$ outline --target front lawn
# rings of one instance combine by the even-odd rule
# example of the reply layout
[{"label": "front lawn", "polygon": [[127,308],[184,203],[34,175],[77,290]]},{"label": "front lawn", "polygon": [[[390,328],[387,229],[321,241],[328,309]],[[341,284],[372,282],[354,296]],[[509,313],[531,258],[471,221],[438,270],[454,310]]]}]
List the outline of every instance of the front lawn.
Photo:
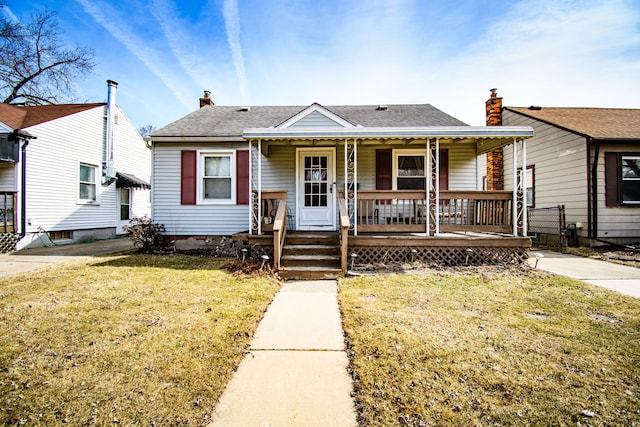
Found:
[{"label": "front lawn", "polygon": [[5,425],[202,425],[208,422],[217,400],[243,356],[258,323],[280,285],[276,280],[265,278],[237,278],[221,270],[222,260],[207,257],[126,255],[104,258],[99,261],[71,264],[0,280],[0,424]]},{"label": "front lawn", "polygon": [[430,271],[422,274],[384,275],[341,280],[339,295],[355,384],[356,405],[361,426],[502,425],[598,425],[639,426],[640,419],[640,300],[628,297],[574,280],[535,272],[470,269]]}]

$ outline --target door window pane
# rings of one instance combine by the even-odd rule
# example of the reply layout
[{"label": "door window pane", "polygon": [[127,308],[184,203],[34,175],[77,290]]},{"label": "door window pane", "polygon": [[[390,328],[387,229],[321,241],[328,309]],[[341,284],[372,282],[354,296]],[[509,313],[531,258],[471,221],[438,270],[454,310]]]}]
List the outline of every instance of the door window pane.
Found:
[{"label": "door window pane", "polygon": [[130,190],[126,188],[120,188],[120,220],[130,220]]},{"label": "door window pane", "polygon": [[304,201],[306,207],[326,207],[328,202],[328,184],[327,180],[328,176],[328,156],[305,156],[304,161],[305,168],[304,173],[304,177],[305,181],[304,186],[305,190]]}]

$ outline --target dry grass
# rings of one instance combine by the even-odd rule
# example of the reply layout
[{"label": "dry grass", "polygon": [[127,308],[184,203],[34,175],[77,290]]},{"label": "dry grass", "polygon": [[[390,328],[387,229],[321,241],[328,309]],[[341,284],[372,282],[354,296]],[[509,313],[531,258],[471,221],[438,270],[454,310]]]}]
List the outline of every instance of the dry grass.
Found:
[{"label": "dry grass", "polygon": [[240,361],[258,322],[279,286],[277,280],[266,278],[237,278],[219,269],[224,261],[205,257],[125,255],[105,258],[92,264],[69,265],[0,281],[0,425],[115,425],[206,425],[217,400]]},{"label": "dry grass", "polygon": [[640,424],[640,301],[570,279],[531,272],[484,272],[471,268],[466,270],[427,271],[422,274],[386,275],[341,280],[339,296],[350,350],[360,424],[364,426],[499,425],[613,425],[636,426]]}]

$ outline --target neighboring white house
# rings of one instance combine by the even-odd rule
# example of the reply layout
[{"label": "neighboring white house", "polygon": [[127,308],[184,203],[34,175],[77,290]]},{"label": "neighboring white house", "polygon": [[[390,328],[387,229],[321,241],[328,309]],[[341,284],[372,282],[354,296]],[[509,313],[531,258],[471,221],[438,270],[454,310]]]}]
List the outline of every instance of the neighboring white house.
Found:
[{"label": "neighboring white house", "polygon": [[117,82],[108,81],[106,103],[52,105],[23,107],[0,104],[0,192],[1,202],[0,233],[4,233],[4,240],[10,240],[9,236],[16,236],[16,250],[49,243],[48,236],[55,244],[107,238],[123,233],[122,228],[131,218],[150,214],[150,199],[151,153],[145,142],[115,101]]},{"label": "neighboring white house", "polygon": [[[563,205],[567,224],[574,229],[581,244],[593,245],[606,244],[632,244],[640,242],[640,109],[592,108],[556,108],[533,106],[529,107],[502,107],[496,110],[502,113],[500,124],[514,126],[529,126],[533,128],[535,136],[527,141],[526,162],[526,181],[527,203],[533,212]],[[505,147],[503,152],[504,162],[504,185],[506,189],[513,188],[513,175],[509,173],[513,156],[511,147]]]}]

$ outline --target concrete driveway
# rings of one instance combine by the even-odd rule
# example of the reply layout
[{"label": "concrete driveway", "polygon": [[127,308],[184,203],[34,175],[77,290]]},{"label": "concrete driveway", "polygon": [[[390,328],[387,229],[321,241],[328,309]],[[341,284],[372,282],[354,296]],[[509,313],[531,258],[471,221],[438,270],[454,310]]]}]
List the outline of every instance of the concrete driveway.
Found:
[{"label": "concrete driveway", "polygon": [[640,268],[630,267],[609,262],[592,259],[545,250],[531,250],[530,255],[529,264],[533,266],[536,262],[536,253],[540,253],[543,257],[539,259],[537,268],[545,271],[578,279],[592,284],[610,289],[633,297],[640,298]]},{"label": "concrete driveway", "polygon": [[0,277],[5,277],[14,274],[31,271],[50,266],[58,263],[82,259],[94,256],[99,256],[122,252],[134,249],[133,243],[130,239],[124,238],[101,240],[89,243],[81,243],[58,246],[29,249],[19,251],[8,254],[0,254]]}]

